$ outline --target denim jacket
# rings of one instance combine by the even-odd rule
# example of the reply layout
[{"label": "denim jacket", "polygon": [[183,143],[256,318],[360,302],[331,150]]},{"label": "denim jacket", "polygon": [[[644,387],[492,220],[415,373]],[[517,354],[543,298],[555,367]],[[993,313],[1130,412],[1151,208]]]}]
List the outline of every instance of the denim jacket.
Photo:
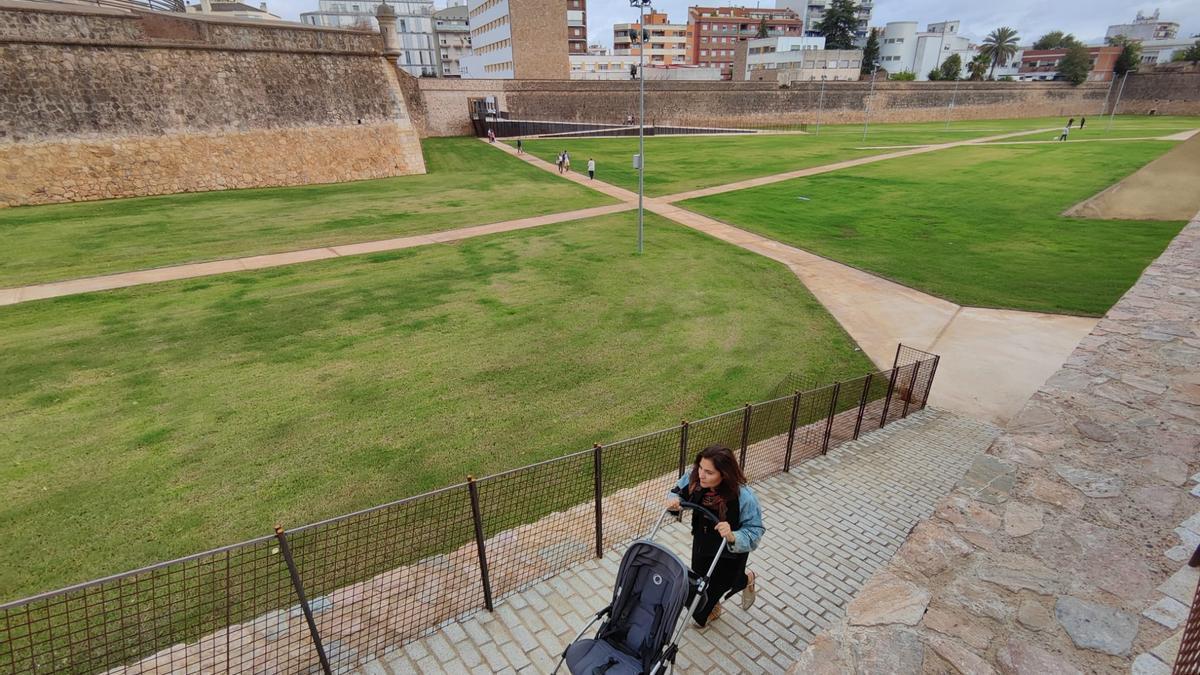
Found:
[{"label": "denim jacket", "polygon": [[[741,486],[738,497],[739,506],[740,528],[733,532],[735,541],[727,549],[733,553],[748,553],[756,549],[765,531],[763,523],[760,505],[752,490],[746,486]],[[676,484],[675,489],[668,493],[668,498],[679,498],[689,485],[690,475],[686,473]]]}]

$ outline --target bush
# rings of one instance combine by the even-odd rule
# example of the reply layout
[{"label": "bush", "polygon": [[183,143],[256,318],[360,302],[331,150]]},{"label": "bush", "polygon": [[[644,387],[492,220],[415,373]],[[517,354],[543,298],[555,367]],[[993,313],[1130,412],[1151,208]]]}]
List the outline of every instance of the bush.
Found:
[{"label": "bush", "polygon": [[896,81],[914,81],[916,78],[916,74],[910,71],[900,71],[890,75],[890,79]]}]

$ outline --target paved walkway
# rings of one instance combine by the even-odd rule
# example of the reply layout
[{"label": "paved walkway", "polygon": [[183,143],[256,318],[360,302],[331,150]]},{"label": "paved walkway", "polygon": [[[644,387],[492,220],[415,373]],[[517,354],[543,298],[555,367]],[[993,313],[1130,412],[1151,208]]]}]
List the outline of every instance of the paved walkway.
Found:
[{"label": "paved walkway", "polygon": [[484,235],[517,230],[620,212],[634,208],[629,203],[610,205],[405,237],[278,253],[173,266],[100,276],[74,279],[12,288],[0,289],[0,306],[51,298],[155,283],[282,266],[341,257],[396,250],[438,243],[451,242]]},{"label": "paved walkway", "polygon": [[[944,411],[928,409],[799,466],[789,474],[778,474],[753,485],[763,505],[767,533],[759,550],[751,557],[751,567],[759,576],[759,603],[746,613],[734,601],[724,616],[702,631],[689,631],[683,638],[679,667],[682,673],[785,673],[817,632],[836,622],[865,580],[890,559],[914,525],[932,513],[932,506],[954,486],[999,433],[995,427]],[[622,548],[501,600],[494,613],[480,612],[360,668],[362,675],[434,673],[550,672],[565,645],[610,598]],[[671,523],[659,539],[687,558],[688,532],[686,525]]]}]

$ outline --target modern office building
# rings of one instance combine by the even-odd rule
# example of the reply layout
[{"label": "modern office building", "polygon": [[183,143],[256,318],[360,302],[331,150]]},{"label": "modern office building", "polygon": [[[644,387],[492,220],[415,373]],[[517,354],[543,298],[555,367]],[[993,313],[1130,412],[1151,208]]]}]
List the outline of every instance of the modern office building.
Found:
[{"label": "modern office building", "polygon": [[483,79],[568,79],[570,70],[568,56],[572,53],[587,55],[586,0],[567,0],[562,4],[557,0],[468,0],[468,16],[472,53],[459,61],[462,78]]},{"label": "modern office building", "polygon": [[438,77],[461,77],[460,62],[462,58],[471,55],[471,41],[468,20],[468,7],[464,4],[453,5],[441,10],[435,11],[433,16],[434,26],[435,57]]},{"label": "modern office building", "polygon": [[958,54],[962,62],[961,76],[967,75],[967,66],[978,51],[968,38],[959,34],[960,21],[948,21],[929,24],[926,31],[920,32],[916,21],[900,21],[887,23],[878,36],[880,52],[880,67],[891,73],[913,72],[918,80],[927,80],[929,71],[939,67],[951,55]]},{"label": "modern office building", "polygon": [[[645,16],[645,27],[648,34],[645,56],[646,63],[653,66],[688,65],[688,24],[671,24],[666,13],[652,12]],[[635,41],[640,25],[637,22],[614,24],[613,29],[614,55],[639,55],[643,46]]]},{"label": "modern office building", "polygon": [[[823,19],[830,0],[776,0],[776,8],[792,10],[804,23],[806,36],[815,37],[821,34],[816,28]],[[857,9],[858,29],[855,34],[858,39],[864,41],[867,37],[873,9],[873,0],[863,0],[857,3]]]},{"label": "modern office building", "polygon": [[739,40],[757,37],[765,24],[767,37],[802,37],[803,23],[791,9],[765,9],[734,7],[693,7],[689,8],[688,27],[689,31],[688,60],[695,65],[720,68],[724,71],[726,79],[731,79],[736,48]]},{"label": "modern office building", "polygon": [[1147,16],[1139,10],[1134,21],[1129,24],[1121,24],[1108,26],[1106,37],[1124,36],[1134,40],[1145,41],[1158,40],[1171,41],[1177,39],[1180,23],[1160,20],[1160,12],[1156,9],[1153,15]]},{"label": "modern office building", "polygon": [[[388,2],[397,17],[396,28],[401,51],[397,59],[398,65],[412,76],[435,76],[437,69],[434,47],[433,14],[434,10],[433,0],[393,0]],[[366,30],[379,30],[375,17],[376,11],[383,0],[319,0],[319,7],[317,11],[301,13],[301,22],[308,25],[337,28],[358,28]]]}]

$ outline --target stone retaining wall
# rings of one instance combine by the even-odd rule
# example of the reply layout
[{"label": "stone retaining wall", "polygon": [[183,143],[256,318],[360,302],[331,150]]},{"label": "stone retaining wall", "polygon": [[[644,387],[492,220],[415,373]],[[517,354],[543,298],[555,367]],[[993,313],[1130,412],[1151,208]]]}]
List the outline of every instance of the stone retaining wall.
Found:
[{"label": "stone retaining wall", "polygon": [[[638,83],[630,81],[452,80],[423,79],[415,83],[408,99],[424,110],[419,128],[423,136],[471,134],[467,99],[491,96],[516,119],[618,123],[638,110]],[[1072,117],[1098,115],[1105,108],[1110,86],[1092,82],[1076,87],[1062,82],[877,82],[870,117],[878,122],[911,122],[957,120],[1051,116]],[[653,123],[710,126],[770,126],[814,124],[821,108],[822,90],[820,82],[798,82],[783,90],[773,83],[727,82],[646,81],[646,120]],[[1144,113],[1157,104],[1162,114],[1200,114],[1199,86],[1187,75],[1180,77],[1130,76],[1120,111]],[[826,82],[821,123],[861,123],[870,82]],[[1115,90],[1106,104],[1111,107],[1116,98]]]},{"label": "stone retaining wall", "polygon": [[887,567],[873,578],[849,607],[847,619],[816,639],[793,670],[798,673],[946,672],[983,673],[1166,673],[1178,647],[1178,631],[1200,571],[1181,566],[1200,540],[1200,486],[1189,489],[1200,473],[1200,313],[1200,218],[1193,221],[1078,347],[1062,368],[1040,389],[954,493],[941,502],[931,519],[919,525]]},{"label": "stone retaining wall", "polygon": [[0,120],[0,205],[18,205],[219,189],[335,182],[424,172],[424,163],[395,70],[382,56],[379,36],[368,33],[311,29],[281,24],[222,21],[145,12],[124,13],[83,7],[0,1]]}]

